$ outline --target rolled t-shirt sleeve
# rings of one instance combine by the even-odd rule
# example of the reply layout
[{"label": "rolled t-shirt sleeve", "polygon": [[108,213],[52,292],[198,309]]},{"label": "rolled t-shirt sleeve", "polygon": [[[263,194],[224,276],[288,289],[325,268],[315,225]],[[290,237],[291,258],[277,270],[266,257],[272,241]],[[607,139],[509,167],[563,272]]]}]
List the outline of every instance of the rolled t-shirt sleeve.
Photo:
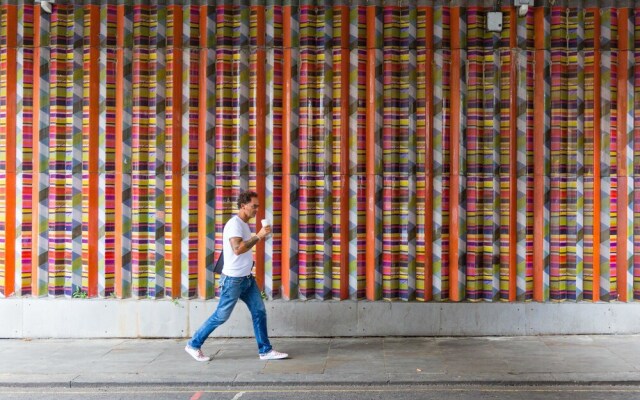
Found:
[{"label": "rolled t-shirt sleeve", "polygon": [[230,239],[235,237],[239,237],[243,240],[247,240],[244,238],[242,226],[239,224],[236,218],[234,218],[228,225],[227,237]]}]

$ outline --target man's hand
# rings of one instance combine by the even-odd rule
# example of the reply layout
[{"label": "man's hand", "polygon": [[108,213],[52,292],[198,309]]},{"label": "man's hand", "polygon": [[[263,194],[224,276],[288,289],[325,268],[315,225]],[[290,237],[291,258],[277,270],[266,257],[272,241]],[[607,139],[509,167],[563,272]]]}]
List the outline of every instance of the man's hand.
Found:
[{"label": "man's hand", "polygon": [[263,226],[261,230],[258,232],[256,236],[257,236],[262,240],[272,233],[272,228],[269,224],[268,226]]}]

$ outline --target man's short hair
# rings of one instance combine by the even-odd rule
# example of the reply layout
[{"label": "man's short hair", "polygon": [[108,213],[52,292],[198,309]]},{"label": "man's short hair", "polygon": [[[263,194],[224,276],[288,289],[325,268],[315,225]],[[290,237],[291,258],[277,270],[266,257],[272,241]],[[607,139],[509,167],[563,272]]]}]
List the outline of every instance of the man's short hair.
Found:
[{"label": "man's short hair", "polygon": [[244,205],[250,203],[252,198],[257,197],[259,197],[257,193],[253,191],[245,191],[240,193],[238,197],[237,202],[238,209],[239,209]]}]

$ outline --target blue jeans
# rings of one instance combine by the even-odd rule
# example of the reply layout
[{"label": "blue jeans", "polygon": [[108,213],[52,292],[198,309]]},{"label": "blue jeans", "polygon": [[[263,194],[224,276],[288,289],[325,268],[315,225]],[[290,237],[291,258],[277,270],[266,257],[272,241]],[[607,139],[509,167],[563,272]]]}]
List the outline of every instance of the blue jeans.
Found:
[{"label": "blue jeans", "polygon": [[245,277],[230,277],[223,275],[220,278],[220,284],[221,290],[219,303],[215,311],[196,332],[192,338],[188,343],[192,348],[199,349],[211,333],[219,326],[228,320],[239,298],[245,302],[251,314],[253,323],[254,331],[258,347],[259,354],[267,354],[272,348],[268,337],[267,328],[266,310],[257,283],[252,275]]}]

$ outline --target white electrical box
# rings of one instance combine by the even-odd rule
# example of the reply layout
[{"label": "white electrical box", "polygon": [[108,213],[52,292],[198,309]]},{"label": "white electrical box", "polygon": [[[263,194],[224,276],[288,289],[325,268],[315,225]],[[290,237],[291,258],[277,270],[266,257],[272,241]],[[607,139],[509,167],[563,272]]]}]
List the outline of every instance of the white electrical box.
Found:
[{"label": "white electrical box", "polygon": [[486,19],[486,30],[490,32],[501,32],[502,30],[503,16],[503,12],[488,12]]}]

